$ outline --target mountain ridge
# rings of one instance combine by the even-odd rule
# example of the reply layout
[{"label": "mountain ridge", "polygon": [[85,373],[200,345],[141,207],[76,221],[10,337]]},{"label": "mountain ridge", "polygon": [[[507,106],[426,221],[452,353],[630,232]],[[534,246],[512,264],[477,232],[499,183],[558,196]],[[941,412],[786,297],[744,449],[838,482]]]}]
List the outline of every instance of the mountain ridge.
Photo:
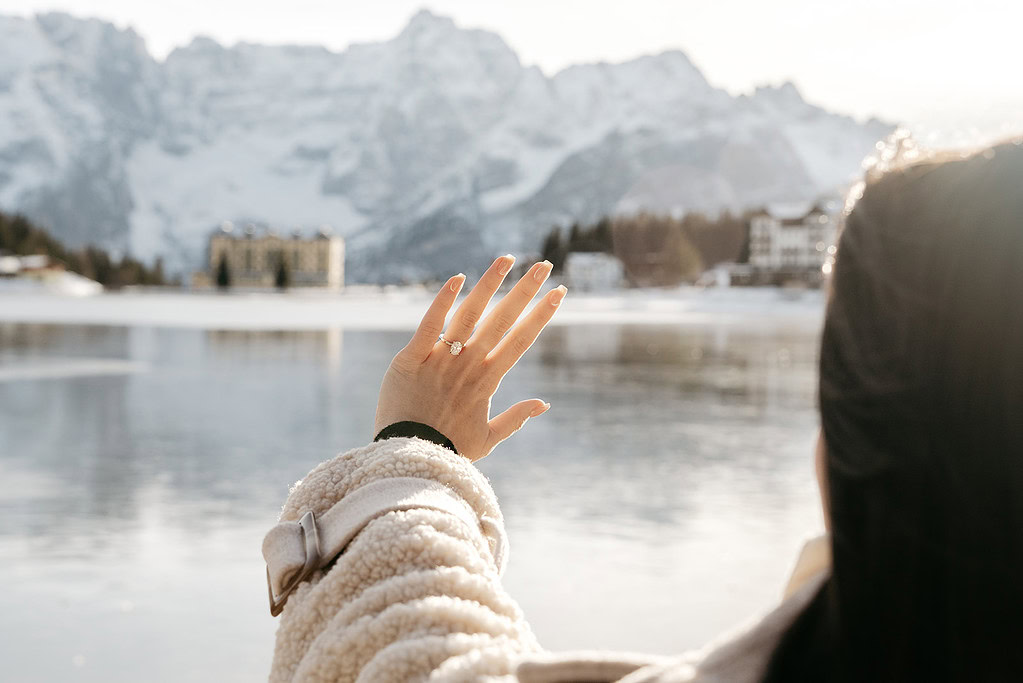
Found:
[{"label": "mountain ridge", "polygon": [[711,85],[683,51],[671,50],[622,62],[572,65],[548,77],[536,66],[526,66],[500,36],[487,30],[459,28],[451,19],[422,10],[391,41],[355,44],[338,53],[316,45],[221,44],[199,35],[157,62],[134,31],[99,20],[54,13],[24,20],[0,15],[0,209],[21,211],[73,245],[91,241],[147,259],[162,254],[170,270],[187,271],[201,266],[208,232],[223,220],[314,228],[327,223],[349,239],[349,272],[355,281],[397,281],[442,275],[506,252],[533,252],[550,226],[627,210],[710,211],[835,192],[859,173],[861,160],[892,127],[874,119],[861,123],[807,103],[791,83],[734,96]]}]

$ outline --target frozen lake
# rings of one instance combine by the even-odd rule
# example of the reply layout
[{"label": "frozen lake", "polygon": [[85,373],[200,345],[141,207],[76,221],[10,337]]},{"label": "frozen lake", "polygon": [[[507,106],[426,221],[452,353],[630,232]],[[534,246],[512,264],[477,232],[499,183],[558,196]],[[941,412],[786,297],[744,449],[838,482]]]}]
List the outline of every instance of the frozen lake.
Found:
[{"label": "frozen lake", "polygon": [[[379,378],[430,298],[426,292],[401,291],[340,297],[115,295],[73,300],[41,296],[0,298],[0,574],[5,681],[249,681],[266,679],[276,621],[269,617],[260,544],[291,484],[322,459],[370,440]],[[693,647],[777,600],[800,542],[821,528],[811,456],[817,421],[814,404],[820,299],[815,293],[794,301],[767,292],[571,294],[558,318],[501,386],[494,409],[533,395],[552,402],[552,409],[480,463],[500,497],[510,534],[511,556],[505,582],[546,647],[640,649],[668,654]]]}]

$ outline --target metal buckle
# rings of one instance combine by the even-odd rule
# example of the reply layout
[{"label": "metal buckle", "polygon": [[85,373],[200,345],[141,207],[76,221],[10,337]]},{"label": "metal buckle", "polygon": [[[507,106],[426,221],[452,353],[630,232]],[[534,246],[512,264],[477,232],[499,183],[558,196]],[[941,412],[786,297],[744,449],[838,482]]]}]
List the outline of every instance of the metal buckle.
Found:
[{"label": "metal buckle", "polygon": [[292,577],[283,587],[279,595],[274,595],[268,566],[267,571],[267,582],[271,616],[275,617],[280,614],[289,595],[300,583],[308,578],[318,567],[321,556],[320,552],[318,535],[315,522],[315,518],[312,511],[307,511],[298,522],[302,530],[305,543],[305,562],[303,568]]}]

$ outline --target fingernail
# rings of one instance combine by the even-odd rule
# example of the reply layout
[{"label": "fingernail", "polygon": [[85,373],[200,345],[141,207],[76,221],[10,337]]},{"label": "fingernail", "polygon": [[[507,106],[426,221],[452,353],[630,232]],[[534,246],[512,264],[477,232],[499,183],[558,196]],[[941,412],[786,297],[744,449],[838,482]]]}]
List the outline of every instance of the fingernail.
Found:
[{"label": "fingernail", "polygon": [[510,253],[500,258],[505,259],[499,267],[499,272],[502,276],[507,274],[510,270],[515,259]]},{"label": "fingernail", "polygon": [[550,403],[544,403],[543,405],[536,408],[530,413],[530,417],[536,417],[542,414],[547,411],[550,407]]},{"label": "fingernail", "polygon": [[551,296],[551,304],[556,306],[560,304],[567,292],[567,288],[563,285],[559,285],[553,292]]},{"label": "fingernail", "polygon": [[536,281],[541,283],[544,282],[552,270],[553,266],[551,262],[544,260],[536,270],[534,277]]},{"label": "fingernail", "polygon": [[459,273],[450,280],[450,290],[454,292],[458,292],[464,282],[466,277],[463,273]]}]

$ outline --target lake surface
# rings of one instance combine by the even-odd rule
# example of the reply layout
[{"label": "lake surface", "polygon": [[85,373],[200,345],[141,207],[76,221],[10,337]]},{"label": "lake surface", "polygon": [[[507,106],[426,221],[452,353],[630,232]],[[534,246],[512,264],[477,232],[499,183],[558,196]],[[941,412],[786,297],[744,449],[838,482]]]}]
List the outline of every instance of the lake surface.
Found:
[{"label": "lake surface", "polygon": [[[0,654],[6,681],[265,681],[277,622],[269,616],[260,546],[291,484],[322,459],[370,441],[377,392],[384,369],[410,333],[392,330],[252,331],[0,323]],[[551,649],[602,648],[671,653],[691,648],[776,602],[802,540],[823,528],[813,476],[817,335],[814,325],[698,325],[565,325],[549,328],[500,387],[494,410],[535,395],[553,406],[479,464],[499,495],[510,535],[511,554],[504,584],[524,610],[542,644]]]}]

